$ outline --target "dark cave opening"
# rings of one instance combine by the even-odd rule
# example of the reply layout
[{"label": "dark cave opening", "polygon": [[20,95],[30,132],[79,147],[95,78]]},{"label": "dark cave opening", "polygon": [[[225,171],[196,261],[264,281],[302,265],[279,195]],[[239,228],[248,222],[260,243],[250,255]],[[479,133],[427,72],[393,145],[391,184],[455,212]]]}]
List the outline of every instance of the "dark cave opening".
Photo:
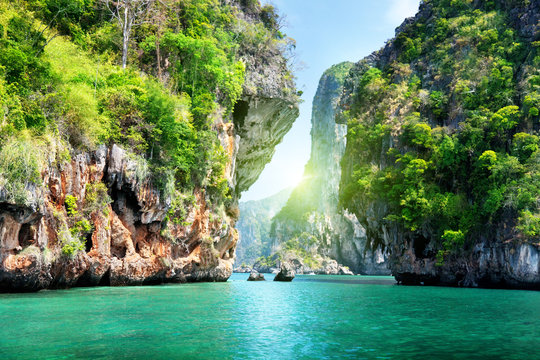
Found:
[{"label": "dark cave opening", "polygon": [[239,100],[235,105],[233,111],[233,117],[235,125],[239,128],[241,128],[244,123],[244,121],[248,114],[249,108],[249,103],[245,101],[241,100]]},{"label": "dark cave opening", "polygon": [[428,258],[429,256],[426,252],[426,248],[430,241],[422,235],[418,234],[419,235],[416,235],[413,241],[413,245],[414,251],[416,257],[421,259]]},{"label": "dark cave opening", "polygon": [[102,277],[99,282],[98,286],[110,286],[110,269],[106,271],[106,272]]},{"label": "dark cave opening", "polygon": [[93,244],[92,239],[92,235],[91,233],[87,235],[85,243],[85,249],[86,253],[90,252],[92,250]]},{"label": "dark cave opening", "polygon": [[19,245],[23,248],[27,247],[33,244],[34,240],[32,236],[32,232],[31,225],[27,223],[21,225],[21,227],[19,231],[18,238]]},{"label": "dark cave opening", "polygon": [[115,213],[119,215],[124,214],[126,209],[132,209],[133,213],[138,215],[141,209],[138,203],[137,197],[131,187],[124,184],[121,189],[117,189],[116,182],[111,188],[111,197],[113,201],[112,206]]},{"label": "dark cave opening", "polygon": [[111,256],[118,257],[116,258],[121,259],[125,257],[126,253],[126,249],[124,246],[120,247],[115,246],[111,246]]}]

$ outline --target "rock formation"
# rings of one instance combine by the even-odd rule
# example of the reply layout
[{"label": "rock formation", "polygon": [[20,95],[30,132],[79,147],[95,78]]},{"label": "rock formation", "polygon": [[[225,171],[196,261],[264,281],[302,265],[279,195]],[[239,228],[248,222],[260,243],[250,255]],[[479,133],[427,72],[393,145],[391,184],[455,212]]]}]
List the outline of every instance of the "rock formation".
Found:
[{"label": "rock formation", "polygon": [[272,222],[272,235],[274,239],[274,251],[280,251],[288,241],[292,247],[303,248],[313,259],[306,265],[302,255],[288,255],[296,258],[297,272],[332,274],[337,274],[339,269],[326,266],[332,263],[331,259],[347,266],[355,272],[363,274],[389,274],[386,264],[387,252],[380,249],[371,250],[366,241],[366,233],[354,214],[339,209],[338,199],[339,185],[341,174],[340,161],[345,150],[347,129],[347,124],[336,124],[335,119],[336,108],[343,88],[343,81],[352,65],[351,63],[342,63],[331,68],[322,75],[313,103],[311,136],[312,140],[311,156],[304,173],[304,180],[293,192],[286,205]]},{"label": "rock formation", "polygon": [[259,273],[255,270],[251,272],[247,281],[265,281],[264,275]]},{"label": "rock formation", "polygon": [[[97,150],[85,151],[66,148],[70,160],[58,161],[59,155],[51,152],[41,165],[41,184],[26,183],[27,205],[17,205],[0,185],[0,291],[35,291],[41,289],[104,285],[141,285],[168,282],[207,281],[226,281],[231,275],[238,235],[234,227],[238,216],[238,196],[254,183],[273,154],[276,146],[291,127],[298,114],[298,97],[282,51],[273,43],[254,49],[240,49],[239,55],[245,68],[245,80],[241,100],[237,101],[230,116],[223,116],[226,112],[219,104],[210,116],[211,126],[228,157],[225,174],[232,197],[228,203],[212,203],[204,185],[186,186],[189,192],[176,199],[182,204],[173,204],[171,195],[151,182],[145,158],[132,155],[116,144],[98,146]],[[260,2],[250,5],[249,14],[242,2],[226,1],[224,5],[239,7],[234,16],[244,17],[250,22],[260,21]],[[169,214],[175,211],[183,213],[181,221],[169,221]],[[91,222],[77,221],[79,212],[84,212]],[[88,233],[86,239],[75,238],[75,233]]]},{"label": "rock formation", "polygon": [[[530,224],[538,219],[538,137],[538,84],[538,55],[536,42],[540,39],[540,3],[536,1],[496,1],[457,2],[449,7],[446,1],[423,1],[416,17],[407,19],[396,31],[396,36],[382,49],[356,64],[350,72],[341,101],[338,122],[349,125],[348,143],[342,166],[342,181],[340,195],[345,207],[355,214],[367,232],[368,242],[390,251],[389,266],[397,281],[404,284],[425,284],[540,289],[540,249],[537,232]],[[481,164],[490,156],[501,170],[503,159],[527,170],[506,173],[497,179],[495,166]],[[512,109],[519,109],[511,125],[500,126],[496,121]],[[531,151],[525,154],[518,151],[520,137],[531,139]],[[532,185],[531,201],[525,204],[514,201]],[[500,65],[504,63],[505,83],[497,83]],[[490,134],[494,126],[504,139],[501,143]],[[515,53],[507,42],[510,37],[521,52]],[[479,135],[470,141],[466,139],[471,133]],[[437,199],[444,199],[444,203],[438,208]],[[482,36],[491,33],[491,42]]]},{"label": "rock formation", "polygon": [[293,189],[285,189],[274,195],[264,199],[245,202],[241,200],[239,204],[240,214],[236,226],[239,236],[236,252],[236,265],[240,265],[245,264],[250,266],[254,264],[257,258],[262,256],[266,257],[271,255],[272,241],[270,234],[272,219],[280,210],[285,204]]},{"label": "rock formation", "polygon": [[[216,209],[208,205],[204,189],[195,189],[193,193],[194,202],[184,202],[185,224],[175,224],[164,221],[171,207],[170,199],[164,197],[146,179],[137,177],[138,163],[129,157],[118,145],[109,148],[102,146],[97,151],[81,154],[59,167],[49,166],[42,172],[43,188],[28,188],[32,203],[23,207],[0,200],[0,291],[26,291],[77,286],[116,285],[137,285],[166,282],[205,281],[226,281],[231,274],[238,234],[234,228],[235,218],[229,215],[216,216]],[[91,214],[93,231],[86,241],[86,249],[71,257],[62,254],[62,248],[71,241],[67,223],[69,218],[64,201],[68,195],[75,198],[79,209],[85,208],[89,186],[104,183],[112,201],[101,215],[98,211]],[[260,148],[274,146],[288,130],[299,112],[294,103],[281,102],[281,108],[276,103],[272,113],[268,114],[253,104],[255,110],[248,107],[250,130],[267,129],[263,141],[273,138],[272,143],[263,143]],[[247,177],[239,186],[233,179],[230,183],[238,193],[257,178],[264,166],[250,167],[250,162],[237,162],[234,150],[230,155],[230,179]],[[241,137],[251,131],[240,124],[238,134],[233,123],[224,123],[230,129],[219,134],[224,146],[229,140],[233,149],[240,148],[240,143],[256,147],[257,137]],[[261,155],[251,160],[258,164],[268,160],[273,150],[269,149],[269,155]],[[280,114],[276,124],[275,112]]]},{"label": "rock formation", "polygon": [[233,272],[238,273],[251,273],[253,269],[250,267],[246,265],[247,266],[242,266],[234,268],[233,271]]},{"label": "rock formation", "polygon": [[286,262],[282,262],[280,271],[275,275],[274,281],[285,282],[291,282],[294,278],[295,276],[295,272],[293,267],[290,263]]}]

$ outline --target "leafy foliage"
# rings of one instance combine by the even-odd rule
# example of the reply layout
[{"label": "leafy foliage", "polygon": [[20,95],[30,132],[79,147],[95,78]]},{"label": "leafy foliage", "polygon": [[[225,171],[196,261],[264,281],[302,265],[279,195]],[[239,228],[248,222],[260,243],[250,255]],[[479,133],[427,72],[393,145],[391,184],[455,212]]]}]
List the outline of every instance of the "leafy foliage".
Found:
[{"label": "leafy foliage", "polygon": [[43,162],[43,148],[30,139],[24,132],[17,137],[13,137],[7,140],[0,149],[0,189],[3,189],[5,197],[2,201],[10,201],[16,204],[27,205],[30,199],[27,191],[29,186],[38,187],[41,183],[41,169]]},{"label": "leafy foliage", "polygon": [[84,202],[84,213],[86,217],[90,216],[93,212],[104,213],[108,211],[107,206],[113,201],[108,194],[108,190],[105,184],[101,182],[96,182],[87,184]]},{"label": "leafy foliage", "polygon": [[[248,3],[236,1],[225,4],[217,0],[155,1],[145,15],[144,24],[134,31],[128,62],[135,65],[123,71],[117,64],[121,56],[121,32],[111,20],[108,10],[101,0],[26,0],[15,3],[5,0],[0,0],[0,119],[0,150],[6,155],[3,159],[14,161],[15,147],[30,146],[28,141],[17,144],[18,135],[27,130],[35,137],[51,137],[67,140],[72,150],[94,150],[98,145],[117,143],[138,158],[148,171],[148,177],[167,195],[191,191],[195,187],[204,187],[216,204],[230,200],[230,190],[224,175],[228,156],[219,143],[212,123],[217,118],[228,118],[241,95],[246,74],[244,54],[259,55],[265,51],[283,56],[286,50],[279,46],[288,39],[279,30],[279,18],[272,6],[261,7],[259,0]],[[15,178],[33,179],[39,159],[32,160],[28,154],[39,154],[28,150],[18,163],[26,169],[17,169],[6,163],[2,169],[6,192],[24,203],[24,182],[13,182]],[[241,11],[250,13],[250,18],[242,16]]]},{"label": "leafy foliage", "polygon": [[341,204],[363,218],[379,204],[384,204],[384,222],[401,225],[407,233],[429,233],[440,264],[453,252],[469,246],[471,240],[504,224],[512,226],[517,219],[515,229],[528,239],[538,236],[537,226],[540,198],[538,134],[540,126],[537,109],[540,92],[538,80],[540,60],[537,46],[518,36],[508,20],[506,9],[470,1],[426,1],[436,15],[429,20],[421,18],[405,27],[392,45],[398,56],[397,62],[371,67],[361,62],[352,70],[349,82],[350,96],[343,114],[349,121],[346,152],[342,165],[343,172],[340,194]]}]

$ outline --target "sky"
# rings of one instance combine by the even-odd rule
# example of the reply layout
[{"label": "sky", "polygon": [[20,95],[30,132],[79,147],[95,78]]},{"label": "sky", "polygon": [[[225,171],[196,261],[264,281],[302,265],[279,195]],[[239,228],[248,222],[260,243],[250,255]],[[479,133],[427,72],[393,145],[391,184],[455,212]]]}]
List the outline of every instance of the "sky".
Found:
[{"label": "sky", "polygon": [[319,80],[324,71],[333,65],[345,61],[356,62],[384,46],[385,42],[394,36],[396,27],[400,25],[406,17],[413,16],[418,9],[420,0],[262,0],[263,4],[270,3],[276,7],[280,15],[285,17],[285,33],[296,40],[296,53],[298,69],[294,71],[298,90],[303,91],[303,102],[300,106],[300,115],[282,143],[276,147],[276,152],[271,162],[267,165],[257,181],[250,189],[242,194],[241,201],[256,200],[268,197],[287,187],[291,187],[300,182],[306,164],[310,156],[311,144],[310,132],[311,128],[311,114],[312,100],[316,92]]}]

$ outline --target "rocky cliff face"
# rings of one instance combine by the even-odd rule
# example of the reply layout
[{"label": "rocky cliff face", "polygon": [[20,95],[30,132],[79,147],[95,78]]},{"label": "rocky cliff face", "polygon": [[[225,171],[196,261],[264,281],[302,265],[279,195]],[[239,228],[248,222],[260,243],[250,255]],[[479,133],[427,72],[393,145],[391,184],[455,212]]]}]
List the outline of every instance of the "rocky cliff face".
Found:
[{"label": "rocky cliff face", "polygon": [[[302,245],[308,252],[333,259],[347,266],[357,273],[368,274],[389,274],[386,264],[387,254],[379,249],[372,252],[367,245],[365,231],[354,215],[347,212],[343,213],[339,212],[338,196],[341,173],[340,162],[345,150],[346,142],[347,125],[335,123],[335,113],[343,87],[343,80],[353,64],[343,63],[333,67],[323,74],[313,101],[311,137],[312,141],[311,156],[304,175],[305,180],[295,189],[286,206],[273,222],[274,250],[278,250],[291,239],[309,236],[313,240],[309,246]],[[326,263],[332,262],[327,258]]]},{"label": "rocky cliff face", "polygon": [[[425,284],[540,289],[540,246],[537,233],[523,234],[518,205],[511,200],[527,188],[526,183],[538,178],[538,152],[525,161],[514,152],[516,138],[538,133],[537,112],[527,110],[538,97],[538,88],[531,84],[538,72],[538,54],[531,43],[539,40],[540,2],[533,1],[456,2],[456,6],[446,7],[446,1],[423,1],[417,15],[405,21],[396,31],[396,37],[382,49],[356,64],[350,72],[341,101],[338,122],[354,124],[342,165],[343,177],[340,195],[347,208],[355,213],[368,234],[368,241],[390,252],[389,266],[398,281],[404,284]],[[527,167],[531,179],[522,183],[516,172],[496,181],[493,172],[483,175],[498,186],[502,198],[500,205],[492,206],[494,189],[479,197],[474,182],[482,183],[477,170],[472,170],[485,152],[508,158]],[[502,146],[487,135],[497,116],[492,115],[488,123],[480,124],[474,122],[480,111],[498,113],[505,105],[520,108],[519,120],[505,129],[506,144]],[[521,54],[512,53],[510,44],[502,45],[497,52],[483,41],[485,33],[497,34],[497,41],[503,41],[503,34],[516,34],[514,42],[519,43]],[[450,171],[443,170],[446,159],[431,154],[440,150],[439,139],[453,140],[452,150],[457,154]],[[504,61],[509,77],[505,84],[495,85],[491,91],[487,84],[495,81],[498,65]],[[448,201],[442,211],[437,205],[435,191],[445,192],[446,199],[468,199],[455,205]],[[478,131],[474,143],[465,144],[468,131]],[[529,210],[535,213],[538,194],[536,190]],[[419,131],[421,127],[427,130],[427,142],[420,140]],[[509,186],[507,180],[511,175],[520,186]],[[478,65],[470,68],[462,64],[474,62]],[[501,28],[492,25],[497,21],[505,24]],[[469,32],[458,30],[467,23]],[[489,216],[478,215],[492,210]],[[412,125],[417,133],[409,132]],[[471,207],[470,215],[463,216]]]},{"label": "rocky cliff face", "polygon": [[297,105],[294,101],[258,96],[247,96],[235,107],[234,120],[236,128],[236,138],[238,149],[235,167],[234,180],[237,197],[254,183],[266,165],[271,159],[275,151],[275,147],[281,142],[284,136],[290,129],[294,121],[298,116],[299,112]]},{"label": "rocky cliff face", "polygon": [[[117,146],[108,147],[102,146],[96,151],[76,155],[68,162],[56,166],[55,154],[51,154],[42,172],[42,187],[26,187],[30,199],[29,206],[19,206],[9,202],[5,193],[0,201],[0,291],[33,291],[45,288],[59,288],[77,286],[118,285],[137,285],[168,282],[203,281],[226,281],[231,274],[238,234],[234,227],[237,214],[226,213],[217,205],[209,205],[204,189],[196,188],[181,205],[185,220],[178,225],[166,220],[171,207],[171,199],[162,195],[145,177],[143,166]],[[298,113],[297,105],[292,101],[267,98],[260,94],[257,100],[241,103],[247,113],[242,122],[216,121],[214,126],[224,148],[229,153],[229,165],[226,170],[230,185],[238,194],[254,182],[273,153],[273,147],[279,143],[294,121]],[[73,243],[69,211],[65,203],[67,195],[76,198],[77,209],[85,209],[89,201],[87,190],[97,184],[104,184],[107,190],[102,196],[108,196],[112,199],[103,211],[90,212],[92,229],[86,240],[85,248],[67,256],[63,248]]]},{"label": "rocky cliff face", "polygon": [[[293,76],[288,68],[287,60],[280,49],[290,47],[289,39],[282,38],[279,46],[259,45],[255,48],[247,48],[241,49],[243,62],[246,68],[246,75],[241,99],[236,103],[233,114],[235,147],[237,151],[231,175],[233,187],[237,198],[255,182],[274,154],[276,145],[280,143],[285,135],[291,128],[295,119],[299,116],[298,99]],[[254,2],[236,1],[244,11],[239,16],[250,22],[260,21],[261,9],[257,7],[250,9]]]},{"label": "rocky cliff face", "polygon": [[[225,281],[230,275],[237,235],[228,218],[212,219],[212,210],[206,203],[203,189],[194,190],[195,201],[186,208],[186,224],[178,225],[163,222],[171,205],[143,179],[137,179],[137,163],[129,159],[121,148],[114,145],[109,149],[103,146],[94,152],[79,155],[58,168],[50,167],[43,171],[44,194],[36,194],[34,203],[29,207],[19,207],[3,202],[1,207],[0,238],[1,253],[0,288],[4,290],[29,291],[47,288],[106,285],[138,285],[171,281],[175,282],[194,281]],[[65,200],[68,195],[75,197],[78,209],[84,209],[90,200],[89,187],[98,183],[106,184],[112,200],[103,213],[98,211],[91,212],[93,230],[86,240],[86,248],[70,256],[64,253],[63,248],[72,241],[68,225],[71,215],[66,211]]]},{"label": "rocky cliff face", "polygon": [[[213,117],[212,128],[229,158],[224,174],[233,197],[228,204],[212,203],[203,185],[176,198],[151,182],[146,161],[142,158],[125,151],[119,145],[103,146],[94,151],[78,152],[71,149],[70,160],[65,160],[66,156],[51,152],[41,165],[41,185],[26,184],[27,201],[25,206],[16,204],[0,185],[0,291],[35,291],[39,289],[105,285],[139,285],[169,282],[204,281],[226,281],[232,272],[238,233],[234,227],[238,216],[238,200],[240,193],[254,183],[273,154],[275,147],[291,127],[298,114],[298,101],[286,60],[276,46],[272,45],[253,52],[242,48],[242,59],[247,70],[242,99],[238,101],[230,118],[224,118],[219,107]],[[173,211],[182,215],[173,217],[182,221],[170,221]]]},{"label": "rocky cliff face", "polygon": [[[109,148],[103,146],[95,151],[74,156],[70,161],[56,166],[55,160],[56,154],[51,154],[42,173],[43,187],[27,187],[30,201],[27,206],[19,206],[0,199],[0,291],[33,291],[45,288],[59,288],[76,286],[119,285],[138,285],[169,282],[204,281],[226,281],[231,274],[238,234],[234,227],[236,214],[227,214],[217,206],[208,204],[204,189],[195,189],[181,205],[185,220],[179,224],[167,221],[172,201],[155,188],[144,174],[144,165],[116,145]],[[295,103],[270,99],[260,100],[273,105],[272,109],[260,107],[253,109],[246,103],[250,128],[239,125],[240,131],[235,130],[235,123],[217,122],[215,127],[222,144],[230,156],[227,176],[235,190],[245,189],[257,178],[273,151],[272,146],[278,143],[296,118],[298,110]],[[87,209],[95,194],[87,193],[97,184],[104,184],[106,192],[96,196],[110,197],[110,201],[105,201],[105,209],[88,210],[93,227],[86,240],[85,248],[67,256],[63,248],[73,243],[71,211],[65,199],[69,196],[76,200],[75,209]],[[250,162],[237,162],[237,152],[244,153],[241,142],[256,147],[258,139],[248,131],[265,128],[265,135],[259,144],[261,152],[251,160],[261,166],[250,168]],[[234,180],[236,174],[241,174],[239,185]],[[280,114],[277,124],[275,113]]]}]

